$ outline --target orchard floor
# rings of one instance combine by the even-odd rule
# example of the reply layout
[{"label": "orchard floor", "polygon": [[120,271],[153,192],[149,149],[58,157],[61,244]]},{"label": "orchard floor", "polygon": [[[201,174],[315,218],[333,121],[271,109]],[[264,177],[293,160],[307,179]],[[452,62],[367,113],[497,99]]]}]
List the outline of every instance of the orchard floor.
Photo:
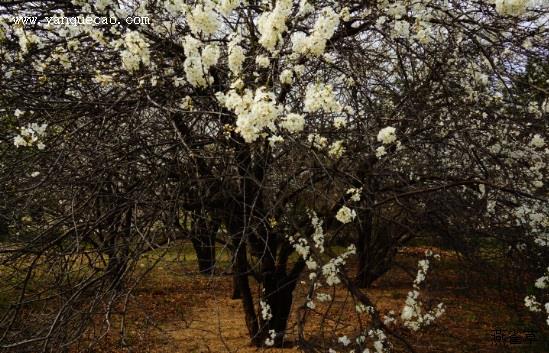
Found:
[{"label": "orchard floor", "polygon": [[[101,344],[97,352],[177,353],[236,352],[244,353],[255,352],[299,353],[297,348],[273,349],[257,349],[249,345],[240,300],[230,300],[232,288],[231,276],[222,275],[204,276],[194,272],[194,262],[187,253],[163,259],[135,290],[133,300],[129,308],[125,348],[118,344],[119,338],[113,333]],[[406,330],[399,330],[398,334],[408,339],[418,353],[437,352],[523,352],[540,353],[549,352],[549,345],[546,332],[535,331],[536,342],[503,346],[494,340],[494,330],[517,331],[527,330],[532,319],[521,307],[521,298],[517,298],[481,278],[464,278],[457,269],[460,264],[452,253],[444,253],[440,262],[431,266],[427,288],[422,290],[422,298],[435,304],[443,302],[447,310],[444,316],[433,326],[413,334]],[[392,309],[399,313],[412,283],[414,275],[397,266],[366,291],[378,306],[383,314]],[[345,326],[345,318],[354,314],[354,306],[340,289],[336,289],[332,311],[342,318],[341,323],[334,327],[335,333],[345,334],[354,328]],[[398,255],[399,263],[413,269],[425,248],[408,248]],[[306,327],[306,331],[313,335],[318,331],[318,324],[313,316]],[[294,307],[302,305],[305,297],[303,290],[298,285]],[[290,342],[296,335],[293,316],[290,320],[288,338]],[[396,346],[394,352],[405,351]],[[350,350],[338,349],[338,353]]]}]

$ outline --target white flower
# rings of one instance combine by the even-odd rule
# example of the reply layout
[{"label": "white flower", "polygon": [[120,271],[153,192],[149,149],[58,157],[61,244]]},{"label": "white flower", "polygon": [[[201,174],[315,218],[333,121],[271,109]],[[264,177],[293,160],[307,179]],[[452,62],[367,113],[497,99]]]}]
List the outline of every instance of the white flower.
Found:
[{"label": "white flower", "polygon": [[150,65],[150,56],[149,45],[144,39],[139,32],[135,31],[129,31],[124,37],[124,42],[126,49],[121,52],[122,64],[125,69],[130,72],[139,69],[140,62],[146,65]]},{"label": "white flower", "polygon": [[365,306],[365,305],[361,303],[357,303],[355,306],[355,311],[358,313],[366,313],[364,312],[373,313],[374,311],[374,309],[370,306]]},{"label": "white flower", "polygon": [[39,171],[35,171],[30,174],[32,178],[39,176],[40,174],[40,172]]},{"label": "white flower", "polygon": [[343,142],[342,140],[338,140],[331,144],[329,149],[328,152],[331,157],[336,158],[340,158],[345,152],[345,147],[343,146]]},{"label": "white flower", "polygon": [[393,127],[389,126],[380,130],[377,136],[377,140],[382,143],[385,144],[390,144],[395,141],[396,141],[396,133],[395,135],[396,129]]},{"label": "white flower", "polygon": [[336,219],[342,223],[345,224],[350,223],[356,216],[356,211],[352,210],[346,206],[342,206],[339,210],[336,215]]},{"label": "white flower", "polygon": [[519,16],[523,14],[526,10],[528,2],[527,0],[495,0],[496,10],[499,14],[506,15]]},{"label": "white flower", "polygon": [[431,26],[424,26],[424,27],[418,30],[415,36],[415,37],[420,43],[424,44],[428,44],[431,40],[432,35],[432,30]]},{"label": "white flower", "polygon": [[221,0],[221,1],[218,6],[219,12],[226,16],[230,14],[234,9],[240,5],[241,1],[242,0]]},{"label": "white flower", "polygon": [[407,21],[401,20],[397,20],[399,21],[395,21],[393,30],[392,35],[393,37],[404,38],[408,38],[410,34],[410,25]]},{"label": "white flower", "polygon": [[314,260],[309,258],[306,262],[305,262],[308,269],[312,271],[316,270],[318,265],[317,264]]},{"label": "white flower", "polygon": [[97,1],[94,6],[100,12],[104,12],[107,6],[111,4],[112,0],[97,0]]},{"label": "white flower", "polygon": [[339,14],[342,20],[348,22],[350,20],[351,16],[350,11],[348,7],[344,7],[340,12],[340,14]]},{"label": "white flower", "polygon": [[[184,41],[183,46],[186,57],[184,64],[184,68],[188,82],[195,87],[207,87],[209,83],[214,78],[208,78],[205,77],[208,67],[204,65],[200,51],[202,44],[202,42],[187,34]],[[207,59],[210,63],[217,60],[215,56],[215,49],[210,49],[207,55]]]},{"label": "white flower", "polygon": [[229,68],[233,74],[233,75],[237,76],[241,73],[243,63],[245,59],[245,53],[243,48],[239,44],[241,39],[240,37],[236,37],[229,43],[228,48],[229,53],[228,60],[228,64]]},{"label": "white flower", "polygon": [[322,9],[321,15],[317,20],[313,28],[313,33],[309,36],[301,32],[295,33],[292,37],[292,50],[299,54],[314,56],[321,56],[325,50],[327,41],[333,36],[340,21],[339,16],[331,7],[326,7]]},{"label": "white flower", "polygon": [[317,295],[317,299],[321,302],[327,302],[332,300],[332,296],[326,293],[318,293]]},{"label": "white flower", "polygon": [[407,321],[411,319],[413,317],[414,311],[412,307],[410,306],[404,306],[404,307],[401,314],[401,318],[403,321]]},{"label": "white flower", "polygon": [[219,20],[217,14],[214,10],[213,4],[211,1],[207,1],[203,4],[198,4],[192,8],[192,10],[187,15],[187,21],[192,33],[198,35],[202,33],[205,35],[210,35],[216,32],[219,26]]},{"label": "white flower", "polygon": [[312,144],[313,146],[314,147],[318,149],[322,149],[326,147],[328,141],[326,137],[321,136],[318,134],[309,134],[308,137],[308,142]]},{"label": "white flower", "polygon": [[347,336],[343,336],[338,338],[338,342],[339,342],[344,346],[348,346],[351,342],[350,340]]},{"label": "white flower", "polygon": [[14,145],[17,147],[23,146],[27,146],[27,142],[26,141],[22,136],[18,135],[14,137]]},{"label": "white flower", "polygon": [[539,148],[543,147],[545,144],[544,138],[542,138],[539,134],[535,134],[530,143],[530,145],[534,147]]},{"label": "white flower", "polygon": [[[324,251],[324,242],[325,236],[322,227],[322,220],[320,220],[315,212],[311,210],[312,211],[308,211],[309,215],[311,218],[311,222],[313,226],[314,230],[313,239],[315,246],[319,251],[321,253],[325,252]],[[315,267],[316,269],[316,265],[315,263]]]},{"label": "white flower", "polygon": [[297,16],[304,16],[309,14],[313,12],[314,10],[314,6],[313,6],[306,0],[301,0],[299,6],[299,10]]},{"label": "white flower", "polygon": [[273,340],[270,338],[266,338],[264,343],[265,343],[266,346],[273,346],[274,344],[274,340]]},{"label": "white flower", "polygon": [[526,296],[524,299],[525,305],[530,311],[535,312],[541,312],[541,304],[537,301],[535,296],[531,295],[530,296]]},{"label": "white flower", "polygon": [[242,90],[245,86],[245,84],[243,80],[242,79],[238,79],[231,84],[230,88],[233,89]]},{"label": "white flower", "polygon": [[262,300],[260,300],[261,314],[262,318],[267,321],[271,319],[272,317],[271,308],[269,304]]},{"label": "white flower", "polygon": [[302,131],[304,127],[305,122],[303,116],[299,114],[293,113],[291,113],[286,116],[282,118],[282,122],[279,125],[290,132],[295,133]]},{"label": "white flower", "polygon": [[42,124],[40,125],[36,123],[30,123],[25,127],[21,127],[18,135],[14,137],[14,144],[16,147],[23,146],[29,146],[36,145],[38,149],[43,150],[45,146],[42,141],[40,141],[41,136],[44,135],[45,131],[47,127],[47,124]]},{"label": "white flower", "polygon": [[346,192],[346,194],[350,194],[351,195],[350,199],[355,202],[356,202],[360,201],[362,190],[362,188],[349,188]]},{"label": "white flower", "polygon": [[261,68],[267,68],[270,64],[270,60],[267,56],[261,55],[257,57],[256,60],[257,65]]},{"label": "white flower", "polygon": [[316,84],[311,84],[307,86],[306,94],[304,104],[304,112],[314,112],[318,111],[331,112],[341,112],[342,109],[340,104],[337,101],[334,94],[332,85],[327,84],[318,83]]},{"label": "white flower", "polygon": [[242,96],[233,90],[229,91],[226,95],[218,95],[217,98],[229,109],[235,112],[237,116],[236,126],[236,130],[244,139],[248,143],[254,142],[260,135],[265,128],[267,128],[273,131],[276,129],[275,122],[281,110],[276,103],[276,97],[272,92],[268,92],[264,87],[259,87],[253,95],[252,91],[246,89]]},{"label": "white flower", "polygon": [[287,85],[291,85],[293,82],[293,74],[291,70],[287,69],[286,69],[282,71],[279,78],[281,83]]},{"label": "white flower", "polygon": [[261,35],[259,42],[262,46],[271,52],[274,52],[277,44],[283,33],[287,28],[286,23],[287,17],[291,14],[293,2],[292,0],[277,0],[275,7],[271,12],[265,12],[258,18],[258,30]]},{"label": "white flower", "polygon": [[333,124],[335,128],[339,129],[345,127],[347,123],[346,119],[343,117],[336,117],[334,120]]},{"label": "white flower", "polygon": [[549,277],[545,276],[538,278],[535,283],[535,287],[542,289],[546,288],[548,283],[549,283]]},{"label": "white flower", "polygon": [[273,148],[278,143],[280,143],[284,141],[284,138],[278,135],[273,135],[268,138],[269,142],[269,145]]},{"label": "white flower", "polygon": [[376,156],[377,158],[381,158],[383,156],[387,154],[384,146],[381,146],[376,149]]},{"label": "white flower", "polygon": [[202,52],[202,62],[205,68],[209,68],[212,67],[217,64],[220,55],[220,51],[219,47],[215,44],[210,44],[206,46]]}]

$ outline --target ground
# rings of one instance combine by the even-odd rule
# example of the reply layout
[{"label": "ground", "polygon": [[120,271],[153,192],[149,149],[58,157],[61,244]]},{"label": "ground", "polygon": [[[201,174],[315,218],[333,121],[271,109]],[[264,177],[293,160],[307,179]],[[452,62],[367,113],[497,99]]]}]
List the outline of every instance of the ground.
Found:
[{"label": "ground", "polygon": [[[129,309],[125,348],[118,345],[119,337],[114,330],[101,345],[98,351],[106,353],[125,352],[175,353],[180,352],[204,353],[209,352],[259,352],[249,345],[240,301],[230,299],[232,282],[230,276],[224,275],[206,276],[195,273],[193,257],[185,251],[177,255],[166,256],[135,289]],[[403,329],[397,332],[412,343],[418,353],[445,352],[525,352],[538,353],[549,352],[548,334],[530,326],[532,318],[521,306],[521,298],[516,298],[488,280],[481,278],[464,278],[459,270],[460,261],[449,252],[443,252],[442,260],[431,267],[427,287],[422,292],[423,299],[434,304],[442,301],[447,309],[445,315],[434,325],[415,334]],[[382,313],[401,309],[413,279],[410,274],[397,266],[374,284],[367,292],[379,307]],[[325,324],[340,335],[356,331],[356,327],[345,326],[346,317],[357,314],[353,311],[354,305],[341,289],[336,289],[331,309],[340,320],[336,323]],[[413,268],[425,248],[407,248],[398,255],[398,262]],[[318,317],[311,315],[306,331],[309,338],[320,339]],[[514,331],[522,340],[520,344],[500,344],[501,335],[509,336]],[[303,290],[298,286],[294,307],[302,305],[305,297]],[[290,320],[288,337],[290,341],[296,336],[295,317]],[[300,352],[295,348],[267,349],[267,352],[287,353]],[[525,331],[533,328],[532,342],[526,340]],[[396,352],[403,350],[395,347]]]}]

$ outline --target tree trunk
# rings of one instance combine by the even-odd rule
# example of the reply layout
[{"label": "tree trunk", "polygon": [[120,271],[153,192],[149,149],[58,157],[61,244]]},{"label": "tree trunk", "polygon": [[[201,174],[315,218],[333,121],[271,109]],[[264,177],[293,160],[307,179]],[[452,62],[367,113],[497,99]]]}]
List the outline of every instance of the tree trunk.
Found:
[{"label": "tree trunk", "polygon": [[253,296],[250,288],[249,279],[249,268],[248,264],[246,242],[242,241],[244,227],[242,218],[238,215],[232,214],[228,222],[230,234],[232,235],[231,241],[234,253],[233,270],[233,283],[235,286],[234,291],[238,288],[244,311],[247,330],[253,345],[260,346],[260,339],[258,335],[259,331],[259,324],[257,315],[255,311]]},{"label": "tree trunk", "polygon": [[[233,289],[231,297],[231,299],[241,299],[242,297],[240,290],[238,279],[239,277],[237,273],[238,272],[235,264],[233,262],[233,273],[232,277]],[[233,261],[235,260],[234,258]]]},{"label": "tree trunk", "polygon": [[220,223],[214,220],[210,220],[205,216],[198,216],[194,219],[193,232],[191,240],[195,252],[200,273],[209,275],[214,273],[216,261],[216,251],[215,244],[217,233]]},{"label": "tree trunk", "polygon": [[368,287],[373,281],[371,277],[368,272],[369,271],[368,262],[368,253],[370,242],[372,241],[373,223],[372,211],[366,211],[363,222],[361,222],[361,226],[359,230],[357,245],[358,265],[357,272],[357,276],[356,280],[359,287],[364,288]]},{"label": "tree trunk", "polygon": [[205,274],[213,274],[214,272],[216,262],[215,239],[215,235],[210,234],[206,236],[194,237],[191,240],[196,254],[198,265],[200,273]]},{"label": "tree trunk", "polygon": [[283,347],[285,334],[293,300],[293,290],[295,289],[297,281],[283,273],[278,272],[271,275],[266,276],[264,281],[265,295],[265,300],[270,308],[272,317],[264,323],[260,334],[263,344],[267,338],[271,338],[270,332],[272,329],[275,333],[274,342],[274,347]]},{"label": "tree trunk", "polygon": [[236,261],[237,274],[236,272],[238,286],[245,314],[245,319],[248,332],[252,342],[256,346],[260,346],[261,344],[259,336],[259,326],[257,317],[254,306],[253,298],[249,283],[247,257],[245,248],[241,247],[237,248]]},{"label": "tree trunk", "polygon": [[396,254],[400,240],[400,236],[395,235],[396,230],[394,225],[390,224],[383,227],[374,224],[375,220],[370,211],[366,213],[359,232],[357,245],[358,263],[356,282],[359,288],[367,288],[371,286],[373,282],[386,273],[390,268]]}]

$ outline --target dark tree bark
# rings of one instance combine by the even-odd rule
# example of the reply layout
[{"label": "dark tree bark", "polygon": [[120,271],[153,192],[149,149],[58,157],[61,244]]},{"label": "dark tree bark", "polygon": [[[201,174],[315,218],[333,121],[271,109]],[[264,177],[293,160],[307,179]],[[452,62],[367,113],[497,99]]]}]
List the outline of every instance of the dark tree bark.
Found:
[{"label": "dark tree bark", "polygon": [[359,288],[367,288],[371,286],[373,282],[385,274],[391,268],[399,246],[405,238],[405,233],[397,225],[392,223],[381,225],[377,224],[372,212],[365,212],[365,216],[359,228],[357,247],[358,263],[356,282]]},{"label": "dark tree bark", "polygon": [[216,261],[216,251],[215,244],[219,222],[213,220],[209,220],[204,217],[198,217],[194,221],[193,230],[193,234],[191,238],[191,241],[197,257],[197,261],[200,273],[209,275],[214,273]]},{"label": "dark tree bark", "polygon": [[375,279],[369,273],[370,267],[369,269],[368,262],[369,244],[372,238],[373,225],[372,223],[373,219],[371,210],[365,212],[364,220],[359,227],[357,246],[358,265],[357,272],[357,276],[356,280],[359,287],[364,288],[368,287]]},{"label": "dark tree bark", "polygon": [[264,323],[260,334],[263,343],[265,339],[270,337],[270,331],[273,329],[276,335],[274,339],[274,347],[283,347],[284,343],[285,333],[293,301],[293,292],[296,286],[299,275],[304,267],[304,261],[298,261],[290,273],[286,273],[285,268],[277,267],[274,273],[266,275],[264,279],[265,299],[270,308],[272,317]]},{"label": "dark tree bark", "polygon": [[233,266],[234,272],[233,283],[237,285],[238,291],[242,302],[247,330],[252,343],[256,346],[261,346],[259,335],[259,324],[257,315],[255,310],[254,303],[249,281],[249,269],[247,255],[246,242],[242,242],[242,238],[244,229],[242,226],[243,221],[240,216],[233,214],[228,223],[230,232],[232,236],[232,244],[234,251],[234,262]]}]

